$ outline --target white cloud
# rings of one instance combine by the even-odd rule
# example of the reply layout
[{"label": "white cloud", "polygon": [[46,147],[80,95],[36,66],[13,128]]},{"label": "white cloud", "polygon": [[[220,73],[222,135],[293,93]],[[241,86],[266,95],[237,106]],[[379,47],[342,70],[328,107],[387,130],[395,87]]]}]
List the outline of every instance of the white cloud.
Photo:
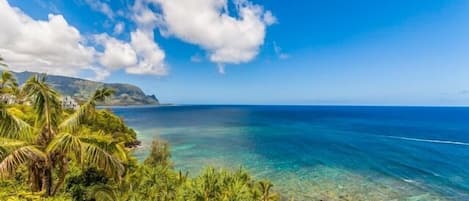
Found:
[{"label": "white cloud", "polygon": [[137,11],[135,19],[138,24],[142,24],[146,27],[150,27],[156,23],[159,27],[163,36],[174,36],[186,42],[200,46],[208,52],[210,61],[220,64],[231,63],[236,64],[251,61],[259,53],[259,48],[264,42],[266,27],[276,22],[275,18],[270,11],[266,11],[260,6],[245,0],[234,0],[236,8],[236,18],[228,13],[228,0],[147,0],[161,7],[161,13],[154,13],[143,3],[145,0],[137,0],[133,8]]},{"label": "white cloud", "polygon": [[[115,69],[125,69],[126,73],[139,74],[165,75],[169,72],[164,62],[165,54],[153,40],[153,32],[144,31],[139,29],[131,33],[131,41],[127,42],[119,40],[106,34],[99,34],[93,35],[92,40],[86,40],[75,27],[69,25],[62,15],[48,15],[48,20],[34,20],[17,8],[10,6],[6,0],[0,0],[0,18],[2,22],[0,26],[0,54],[13,71],[32,71],[58,75],[77,76],[86,71],[91,71],[95,73],[94,80],[103,80]],[[96,45],[104,47],[102,52],[95,50]]]},{"label": "white cloud", "polygon": [[114,34],[118,35],[122,33],[123,32],[125,28],[125,24],[121,22],[118,22],[114,27]]},{"label": "white cloud", "polygon": [[112,9],[111,9],[109,5],[99,0],[85,0],[86,4],[87,4],[94,10],[102,13],[108,17],[108,18],[113,19],[114,17],[114,13]]},{"label": "white cloud", "polygon": [[[197,45],[207,51],[207,58],[218,65],[219,71],[223,74],[225,64],[237,64],[250,61],[256,57],[260,47],[264,42],[267,26],[276,23],[276,19],[270,11],[266,11],[259,5],[254,4],[246,0],[233,0],[236,9],[228,11],[228,0],[136,0],[132,10],[132,18],[137,24],[135,31],[131,32],[129,41],[122,41],[106,34],[91,35],[93,40],[87,40],[78,29],[68,23],[62,15],[49,14],[47,20],[36,20],[30,17],[18,8],[11,7],[6,0],[0,0],[0,20],[0,53],[14,70],[19,71],[27,70],[69,76],[78,76],[83,71],[90,70],[96,73],[95,79],[101,80],[110,75],[113,70],[124,69],[127,73],[138,74],[168,75],[168,68],[165,62],[165,53],[154,40],[153,30],[157,27],[164,36],[172,36],[189,43]],[[103,0],[83,0],[93,9],[103,13],[112,20],[117,14]],[[110,31],[117,35],[121,34],[126,28],[122,22],[117,22]],[[193,57],[193,62],[202,59]],[[103,47],[101,52],[101,48],[95,49],[97,45]]]},{"label": "white cloud", "polygon": [[282,51],[281,46],[280,48],[274,40],[273,45],[274,51],[278,58],[281,59],[286,59],[290,57],[290,56]]},{"label": "white cloud", "polygon": [[114,70],[124,68],[127,73],[136,74],[143,74],[166,75],[168,72],[166,65],[164,62],[165,54],[154,41],[152,32],[145,32],[139,29],[131,33],[131,39],[130,43],[119,40],[106,34],[95,35],[95,41],[104,47],[104,52],[99,54],[99,63],[110,70]]},{"label": "white cloud", "polygon": [[157,16],[149,7],[149,6],[146,1],[148,0],[135,0],[135,2],[132,8],[133,15],[132,17],[133,19],[140,29],[147,31],[152,31],[156,28],[156,24],[161,23],[161,17]]},{"label": "white cloud", "polygon": [[106,34],[100,34],[95,36],[95,40],[104,47],[104,54],[103,52],[99,59],[100,64],[108,68],[115,69],[122,68],[134,65],[137,63],[137,55],[135,51],[131,45],[127,43],[121,41],[109,36]]},{"label": "white cloud", "polygon": [[10,6],[8,2],[4,0],[0,0],[0,19],[2,19],[2,23],[0,23],[0,54],[13,69],[19,71],[29,70],[32,71],[44,72],[52,74],[71,75],[77,75],[80,70],[89,69],[93,62],[95,51],[93,47],[86,46],[85,41],[77,29],[69,25],[62,15],[48,15],[48,20],[35,20],[26,15],[19,9]]},{"label": "white cloud", "polygon": [[93,71],[95,75],[94,77],[86,78],[89,79],[98,81],[102,81],[103,80],[111,74],[112,73],[108,70],[103,68],[95,67],[90,67],[89,69]]},{"label": "white cloud", "polygon": [[273,16],[272,12],[268,11],[266,11],[263,16],[263,19],[266,24],[269,25],[275,24],[277,21],[278,20],[274,17],[276,16]]},{"label": "white cloud", "polygon": [[164,51],[159,48],[158,44],[156,44],[153,38],[153,32],[146,32],[142,30],[138,29],[131,33],[131,45],[135,50],[138,56],[139,60],[137,64],[126,69],[126,73],[139,74],[145,74],[164,75],[168,75],[168,70],[164,62],[165,55]]}]

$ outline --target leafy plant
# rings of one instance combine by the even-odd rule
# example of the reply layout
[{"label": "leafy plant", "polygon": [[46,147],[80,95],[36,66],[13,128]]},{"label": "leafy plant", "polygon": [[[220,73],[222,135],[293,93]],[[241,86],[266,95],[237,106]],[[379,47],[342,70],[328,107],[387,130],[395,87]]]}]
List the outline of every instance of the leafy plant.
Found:
[{"label": "leafy plant", "polygon": [[64,118],[58,93],[47,84],[45,77],[34,76],[27,81],[22,89],[31,101],[35,119],[34,124],[29,124],[13,114],[6,105],[0,104],[0,136],[5,143],[0,145],[2,152],[0,156],[0,177],[5,178],[13,175],[18,168],[24,165],[28,167],[29,176],[28,180],[33,192],[43,192],[45,196],[55,195],[63,183],[68,171],[69,162],[74,161],[82,167],[93,166],[104,170],[107,175],[117,180],[124,174],[124,167],[121,162],[126,161],[126,154],[123,145],[102,133],[88,133],[76,132],[85,119],[94,118],[96,102],[101,101],[112,94],[112,90],[106,89],[97,90],[93,96],[74,113]]},{"label": "leafy plant", "polygon": [[[175,170],[171,158],[169,142],[162,140],[154,140],[149,155],[143,163],[138,163],[129,150],[123,145],[136,141],[136,132],[125,125],[124,121],[108,110],[96,110],[96,104],[112,95],[113,91],[105,88],[98,90],[75,111],[62,110],[58,93],[46,83],[45,77],[34,76],[27,81],[20,91],[31,105],[10,105],[0,104],[0,200],[61,201],[65,200],[88,201],[138,201],[142,200],[167,201],[280,201],[280,195],[272,190],[273,185],[267,181],[255,181],[243,168],[236,171],[220,170],[208,167],[199,176],[189,177],[189,173]],[[65,185],[64,191],[59,190]]]}]

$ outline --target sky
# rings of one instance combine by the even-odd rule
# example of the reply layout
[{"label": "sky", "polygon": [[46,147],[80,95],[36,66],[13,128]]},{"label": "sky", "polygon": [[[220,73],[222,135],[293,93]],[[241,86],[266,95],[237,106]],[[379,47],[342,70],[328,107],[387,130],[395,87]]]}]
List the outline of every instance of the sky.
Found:
[{"label": "sky", "polygon": [[77,77],[107,82],[117,82],[134,84],[140,87],[147,93],[154,94],[164,103],[187,104],[259,104],[364,105],[446,105],[450,106],[469,105],[469,0],[411,0],[356,0],[352,1],[340,0],[159,0],[29,0],[0,0],[0,54],[13,71],[32,71]]}]

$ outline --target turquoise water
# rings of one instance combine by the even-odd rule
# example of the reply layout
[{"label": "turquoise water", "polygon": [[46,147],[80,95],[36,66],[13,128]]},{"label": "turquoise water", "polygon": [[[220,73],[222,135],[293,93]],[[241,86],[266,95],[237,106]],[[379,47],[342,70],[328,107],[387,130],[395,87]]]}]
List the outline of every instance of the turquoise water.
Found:
[{"label": "turquoise water", "polygon": [[275,189],[287,197],[293,197],[297,200],[454,200],[469,200],[469,108],[403,107],[346,107],[324,106],[170,106],[166,107],[145,107],[113,108],[114,112],[123,117],[125,121],[138,131],[138,136],[143,142],[143,146],[135,152],[139,158],[144,158],[148,151],[148,146],[153,138],[158,137],[168,140],[172,146],[173,159],[177,168],[197,173],[206,165],[230,168],[245,167],[258,179],[269,178],[275,185]]}]

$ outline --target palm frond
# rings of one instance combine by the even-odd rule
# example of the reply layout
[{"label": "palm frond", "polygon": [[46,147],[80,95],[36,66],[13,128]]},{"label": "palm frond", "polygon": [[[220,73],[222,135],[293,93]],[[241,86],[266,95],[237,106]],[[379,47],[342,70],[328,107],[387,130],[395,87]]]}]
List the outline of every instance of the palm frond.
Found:
[{"label": "palm frond", "polygon": [[0,147],[7,148],[16,148],[28,145],[29,143],[25,141],[17,140],[13,139],[5,138],[0,137]]},{"label": "palm frond", "polygon": [[6,106],[2,104],[0,104],[0,137],[1,137],[20,140],[30,141],[34,138],[33,131],[33,127],[32,127],[27,123],[23,121],[15,116],[9,113]]},{"label": "palm frond", "polygon": [[79,138],[75,136],[68,133],[62,133],[60,134],[55,136],[54,138],[49,144],[47,148],[47,152],[57,152],[66,154],[70,154],[76,156],[76,159],[81,160],[82,143]]},{"label": "palm frond", "polygon": [[79,125],[83,123],[86,119],[94,116],[95,109],[95,105],[94,102],[89,101],[82,105],[81,105],[79,109],[69,116],[65,120],[60,123],[59,128],[60,130],[65,131],[73,132],[74,131],[79,127]]},{"label": "palm frond", "polygon": [[8,154],[14,150],[24,146],[29,145],[29,143],[24,141],[14,140],[6,138],[0,138],[0,160],[1,160],[7,156]]},{"label": "palm frond", "polygon": [[119,180],[122,175],[124,172],[124,167],[119,159],[115,157],[109,153],[95,145],[86,143],[83,143],[83,150],[82,157],[84,162],[89,165],[99,167],[97,168],[103,169],[105,173],[109,176],[115,178],[113,179]]},{"label": "palm frond", "polygon": [[1,160],[6,157],[10,153],[14,150],[24,146],[28,145],[28,143],[23,141],[13,140],[6,138],[0,138],[0,160]]},{"label": "palm frond", "polygon": [[88,101],[81,105],[79,109],[77,110],[59,125],[59,129],[71,132],[71,131],[75,131],[79,126],[82,123],[87,119],[91,119],[95,116],[96,106],[96,102],[99,101],[104,101],[106,98],[111,96],[114,92],[112,89],[107,88],[103,88],[95,91],[95,93],[90,97]]},{"label": "palm frond", "polygon": [[114,141],[111,135],[107,135],[101,132],[100,132],[96,134],[91,134],[83,135],[79,136],[79,139],[83,142],[90,144],[92,144],[100,148],[116,157],[123,162],[127,161],[127,152],[123,143],[124,142],[118,142]]},{"label": "palm frond", "polygon": [[17,86],[17,82],[16,78],[13,73],[9,72],[11,71],[4,70],[1,75],[1,82],[4,87],[8,82],[8,84],[15,85]]},{"label": "palm frond", "polygon": [[96,90],[92,98],[95,101],[105,101],[106,99],[107,98],[113,95],[116,92],[113,89],[104,87],[104,88]]},{"label": "palm frond", "polygon": [[36,75],[27,80],[23,88],[25,92],[31,99],[33,103],[33,107],[37,115],[36,123],[43,126],[48,129],[52,129],[57,127],[58,122],[61,112],[61,106],[58,93],[49,85],[46,82],[46,77],[44,76],[40,78]]},{"label": "palm frond", "polygon": [[106,201],[113,201],[117,200],[117,198],[116,196],[113,188],[107,185],[95,185],[89,190],[88,194],[88,198],[91,198],[95,200]]},{"label": "palm frond", "polygon": [[46,160],[46,154],[35,147],[35,146],[30,145],[28,146],[21,147],[13,151],[8,155],[4,158],[0,164],[0,177],[5,177],[9,176],[21,165],[31,160]]}]

